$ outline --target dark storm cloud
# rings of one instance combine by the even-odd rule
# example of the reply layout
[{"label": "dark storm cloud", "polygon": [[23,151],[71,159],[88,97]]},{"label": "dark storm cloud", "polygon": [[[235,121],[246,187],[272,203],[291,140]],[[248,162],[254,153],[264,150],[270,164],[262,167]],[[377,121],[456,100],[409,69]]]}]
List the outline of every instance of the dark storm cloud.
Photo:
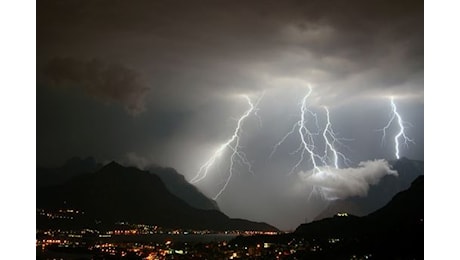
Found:
[{"label": "dark storm cloud", "polygon": [[[262,128],[253,115],[245,121],[241,144],[248,158],[254,165],[255,176],[250,176],[240,167],[219,202],[220,208],[231,216],[269,222],[281,228],[293,228],[306,217],[313,218],[325,204],[305,201],[309,190],[296,174],[285,177],[297,160],[290,154],[298,148],[298,139],[291,138],[268,160],[273,145],[283,137],[299,117],[299,103],[311,83],[314,92],[308,102],[324,124],[322,105],[329,105],[334,129],[340,136],[354,141],[345,143],[351,148],[347,154],[356,166],[362,161],[384,158],[393,160],[391,137],[383,146],[377,129],[384,126],[391,110],[386,96],[393,95],[405,120],[414,125],[407,130],[417,144],[403,150],[404,155],[416,159],[423,159],[423,1],[366,1],[362,0],[344,1],[200,1],[120,1],[45,1],[37,2],[37,76],[39,80],[37,106],[37,161],[58,163],[74,155],[92,155],[101,160],[123,160],[142,165],[153,163],[174,167],[190,179],[218,146],[232,135],[237,119],[249,106],[239,95],[247,94],[254,100],[265,90],[258,112],[262,120]],[[210,196],[214,196],[228,172],[227,156],[223,155],[210,174],[210,179],[196,185]],[[133,118],[120,107],[127,108],[131,113],[143,111]],[[306,163],[298,171],[311,170]],[[120,104],[106,107],[105,102]]]},{"label": "dark storm cloud", "polygon": [[119,102],[131,113],[136,114],[144,110],[144,99],[149,88],[141,80],[136,72],[119,64],[108,64],[96,59],[88,61],[82,61],[71,58],[55,58],[48,63],[45,69],[45,77],[49,85],[53,85],[58,87],[69,86],[81,88],[88,94],[101,100],[107,102]]},{"label": "dark storm cloud", "polygon": [[[322,93],[352,91],[356,93],[383,88],[392,88],[416,81],[423,69],[423,3],[419,1],[208,1],[138,1],[134,4],[124,1],[77,1],[70,5],[51,2],[41,7],[42,15],[38,15],[39,34],[43,41],[40,45],[44,48],[53,47],[52,52],[64,52],[77,55],[94,55],[120,59],[141,67],[152,75],[160,74],[165,78],[159,85],[167,85],[172,77],[177,82],[189,80],[187,90],[204,88],[208,91],[232,92],[236,89],[260,89],[273,77],[285,77],[300,78],[333,90]],[[421,91],[419,86],[409,85],[404,92]],[[202,82],[189,82],[199,77]],[[164,87],[161,92],[167,92],[172,90]]]}]

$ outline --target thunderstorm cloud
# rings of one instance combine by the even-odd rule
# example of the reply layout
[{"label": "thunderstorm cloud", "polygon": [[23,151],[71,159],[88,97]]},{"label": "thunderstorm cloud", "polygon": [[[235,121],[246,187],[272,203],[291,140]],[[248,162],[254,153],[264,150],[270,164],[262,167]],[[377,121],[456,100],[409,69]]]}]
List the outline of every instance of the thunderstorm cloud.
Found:
[{"label": "thunderstorm cloud", "polygon": [[327,167],[320,167],[320,172],[314,174],[302,172],[298,175],[306,182],[311,185],[318,186],[328,200],[340,199],[344,199],[348,197],[357,196],[363,197],[367,195],[370,185],[376,185],[384,175],[399,175],[396,171],[392,170],[389,164],[386,160],[381,159],[377,160],[360,162],[357,168],[347,168],[339,169]]},{"label": "thunderstorm cloud", "polygon": [[107,102],[117,102],[123,105],[130,113],[135,114],[142,112],[145,107],[144,102],[145,96],[149,88],[141,80],[138,74],[133,70],[116,63],[106,63],[95,59],[88,61],[84,61],[71,58],[53,58],[47,65],[45,69],[45,76],[49,84],[60,87],[65,87],[70,86],[82,88],[89,95]]}]

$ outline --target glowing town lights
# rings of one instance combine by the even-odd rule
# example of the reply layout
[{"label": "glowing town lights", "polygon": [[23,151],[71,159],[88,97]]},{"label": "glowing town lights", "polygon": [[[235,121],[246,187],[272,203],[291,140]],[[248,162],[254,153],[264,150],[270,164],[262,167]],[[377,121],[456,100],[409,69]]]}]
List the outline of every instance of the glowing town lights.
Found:
[{"label": "glowing town lights", "polygon": [[403,121],[401,116],[400,115],[397,110],[396,104],[394,102],[394,98],[392,97],[391,96],[390,101],[392,109],[391,117],[386,126],[379,130],[382,131],[382,144],[383,144],[386,137],[386,133],[387,131],[395,120],[396,119],[399,130],[397,134],[396,134],[394,138],[395,146],[395,157],[400,160],[400,151],[399,149],[400,143],[399,141],[402,136],[403,142],[407,147],[409,142],[415,144],[415,142],[406,135],[405,131],[406,127],[404,126],[408,124],[408,123]]},{"label": "glowing town lights", "polygon": [[243,165],[247,166],[249,172],[253,174],[252,167],[246,157],[245,153],[240,150],[240,138],[242,131],[242,126],[244,121],[252,114],[256,116],[260,120],[257,114],[257,106],[260,101],[262,96],[258,99],[256,104],[253,104],[251,100],[248,96],[244,95],[241,97],[245,98],[250,108],[244,112],[242,116],[238,120],[235,129],[231,138],[221,145],[219,147],[207,161],[200,167],[198,172],[196,176],[190,181],[193,184],[198,182],[204,179],[207,175],[210,168],[215,162],[227,149],[231,151],[230,160],[229,173],[225,182],[223,186],[219,191],[213,198],[215,200],[221,195],[228,185],[233,175],[234,168],[234,164],[237,160]]}]

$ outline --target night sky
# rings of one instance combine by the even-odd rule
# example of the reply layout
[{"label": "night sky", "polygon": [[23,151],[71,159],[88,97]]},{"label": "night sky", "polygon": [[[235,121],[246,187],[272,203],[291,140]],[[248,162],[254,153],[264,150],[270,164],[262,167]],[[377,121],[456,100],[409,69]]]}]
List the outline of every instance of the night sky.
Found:
[{"label": "night sky", "polygon": [[[281,140],[299,119],[301,102],[311,86],[313,92],[307,101],[310,110],[317,114],[320,129],[326,124],[323,106],[329,107],[332,126],[337,136],[344,138],[341,150],[350,160],[348,166],[341,162],[339,174],[352,177],[339,180],[333,196],[342,197],[366,194],[366,187],[392,171],[385,168],[387,161],[396,160],[393,136],[399,132],[395,124],[391,126],[383,143],[381,130],[391,118],[390,96],[394,97],[400,115],[407,124],[406,133],[415,143],[400,147],[402,157],[420,160],[424,159],[424,46],[423,1],[100,1],[38,1],[37,6],[37,164],[43,166],[57,166],[73,156],[93,156],[101,162],[115,161],[143,168],[153,164],[174,167],[190,181],[218,147],[232,137],[239,118],[250,108],[242,95],[247,95],[254,103],[261,97],[255,112],[248,116],[241,125],[240,148],[252,165],[252,174],[244,164],[235,163],[232,179],[217,201],[222,211],[230,216],[271,223],[281,229],[293,229],[306,220],[312,220],[328,203],[317,197],[307,199],[313,188],[328,181],[306,177],[313,164],[306,160],[290,174],[299,157],[295,152],[301,141],[298,135],[291,135],[270,158],[274,145]],[[195,184],[203,193],[213,198],[223,186],[229,173],[231,149],[227,149],[215,162],[206,179]],[[321,140],[315,143],[319,147],[326,145]],[[358,170],[362,161],[366,171]]]}]

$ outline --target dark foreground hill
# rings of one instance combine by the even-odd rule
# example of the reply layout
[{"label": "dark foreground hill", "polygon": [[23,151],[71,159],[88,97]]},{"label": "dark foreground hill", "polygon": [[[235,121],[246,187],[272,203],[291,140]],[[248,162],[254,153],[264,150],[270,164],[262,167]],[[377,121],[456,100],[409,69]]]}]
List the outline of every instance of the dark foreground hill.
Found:
[{"label": "dark foreground hill", "polygon": [[[82,174],[61,185],[37,189],[37,208],[50,210],[69,209],[77,209],[85,212],[83,217],[59,224],[75,226],[86,226],[97,222],[103,227],[109,226],[116,222],[123,221],[134,223],[142,223],[174,228],[225,230],[277,230],[272,226],[266,224],[237,219],[232,219],[217,210],[203,210],[194,208],[171,193],[157,176],[148,172],[132,167],[125,167],[113,162],[94,173]],[[57,222],[53,222],[39,216],[37,220],[37,227],[55,226]]]},{"label": "dark foreground hill", "polygon": [[[173,168],[157,166],[151,166],[146,169],[153,174],[157,175],[163,182],[171,193],[183,200],[191,206],[198,209],[213,210],[219,210],[217,203],[213,200],[207,197],[194,186],[185,180],[184,176],[179,173]],[[78,157],[73,157],[67,161],[62,166],[53,168],[41,167],[37,167],[37,171],[36,180],[37,188],[61,185],[73,178],[82,174],[93,173],[101,169],[103,165],[97,162],[93,157],[89,157],[82,159]]]},{"label": "dark foreground hill", "polygon": [[412,184],[409,189],[399,193],[386,205],[380,209],[364,217],[349,216],[336,216],[300,225],[293,233],[277,236],[238,237],[232,243],[250,245],[266,243],[272,243],[286,245],[295,241],[303,241],[304,249],[297,252],[293,255],[299,259],[353,259],[353,256],[371,257],[371,259],[423,259],[424,245],[424,189],[423,176],[419,176]]}]

